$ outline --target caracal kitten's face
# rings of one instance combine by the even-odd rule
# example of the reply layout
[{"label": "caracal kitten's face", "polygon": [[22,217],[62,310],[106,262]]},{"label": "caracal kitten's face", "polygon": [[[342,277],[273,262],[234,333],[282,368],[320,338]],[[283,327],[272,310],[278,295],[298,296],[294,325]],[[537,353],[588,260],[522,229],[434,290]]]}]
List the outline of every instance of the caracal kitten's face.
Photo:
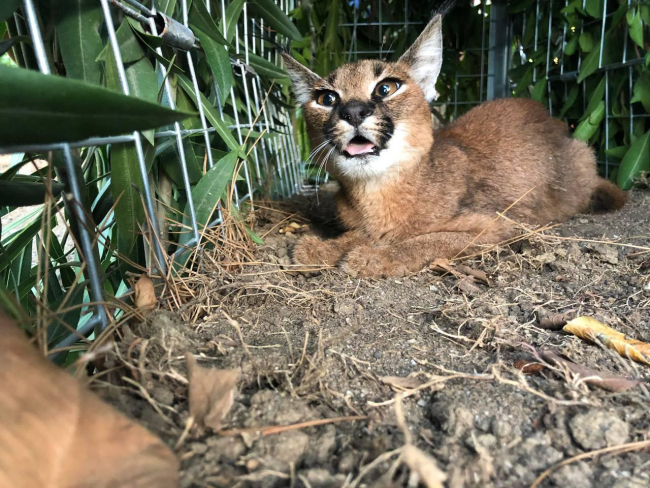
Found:
[{"label": "caracal kitten's face", "polygon": [[441,16],[437,15],[429,24],[411,48],[395,63],[372,60],[366,60],[344,65],[323,79],[287,55],[283,56],[298,102],[302,105],[312,142],[312,151],[315,162],[328,162],[330,170],[340,177],[355,180],[369,180],[388,173],[402,165],[415,164],[428,152],[432,141],[431,115],[428,103],[436,97],[435,84],[442,62]]}]

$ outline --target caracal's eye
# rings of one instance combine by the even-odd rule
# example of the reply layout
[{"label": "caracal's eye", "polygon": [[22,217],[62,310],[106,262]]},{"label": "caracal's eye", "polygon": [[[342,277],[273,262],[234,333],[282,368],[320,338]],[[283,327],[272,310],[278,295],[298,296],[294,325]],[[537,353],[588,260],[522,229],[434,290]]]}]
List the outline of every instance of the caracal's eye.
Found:
[{"label": "caracal's eye", "polygon": [[319,94],[317,98],[317,103],[324,106],[329,107],[333,106],[338,100],[338,96],[335,92],[329,91],[324,91]]},{"label": "caracal's eye", "polygon": [[374,94],[379,97],[384,98],[394,93],[399,89],[401,85],[399,81],[391,80],[386,80],[381,82],[375,87]]}]

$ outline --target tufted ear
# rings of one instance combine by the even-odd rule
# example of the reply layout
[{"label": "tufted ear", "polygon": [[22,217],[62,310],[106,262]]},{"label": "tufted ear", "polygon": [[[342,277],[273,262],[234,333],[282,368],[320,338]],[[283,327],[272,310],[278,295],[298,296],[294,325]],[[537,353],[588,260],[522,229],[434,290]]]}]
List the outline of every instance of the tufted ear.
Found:
[{"label": "tufted ear", "polygon": [[400,57],[399,62],[407,65],[410,75],[418,84],[424,93],[427,102],[433,101],[437,96],[435,85],[441,69],[443,55],[442,32],[442,14],[435,15],[411,47]]},{"label": "tufted ear", "polygon": [[294,92],[297,100],[301,105],[307,103],[311,98],[311,94],[314,84],[321,80],[319,76],[298,62],[289,54],[285,52],[282,52],[282,57],[284,61],[285,68],[288,73],[291,80]]}]

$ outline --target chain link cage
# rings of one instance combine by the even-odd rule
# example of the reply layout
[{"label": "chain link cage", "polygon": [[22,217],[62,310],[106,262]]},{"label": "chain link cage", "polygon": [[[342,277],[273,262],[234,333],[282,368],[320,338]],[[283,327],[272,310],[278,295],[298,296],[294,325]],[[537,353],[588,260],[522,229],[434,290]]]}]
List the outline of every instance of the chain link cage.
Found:
[{"label": "chain link cage", "polygon": [[[176,56],[183,57],[192,93],[198,112],[200,127],[189,129],[176,122],[170,127],[165,127],[152,134],[159,148],[174,148],[178,159],[181,181],[173,182],[186,189],[192,188],[187,158],[194,140],[201,140],[205,147],[205,162],[208,170],[219,163],[213,153],[215,134],[219,129],[216,119],[233,132],[239,146],[244,147],[251,130],[259,134],[274,134],[272,138],[259,137],[259,143],[252,146],[232,190],[234,207],[238,208],[246,203],[251,207],[255,193],[277,198],[288,198],[304,189],[304,168],[293,132],[291,107],[282,101],[281,86],[263,81],[257,71],[283,65],[276,46],[286,44],[283,35],[265,27],[264,19],[250,15],[246,2],[238,2],[241,10],[234,28],[234,53],[229,53],[235,80],[228,92],[221,93],[215,80],[209,102],[199,89],[201,80],[196,67],[199,44],[188,24],[189,4],[187,0],[141,3],[135,0],[96,0],[101,7],[107,45],[116,62],[120,90],[126,95],[132,94],[118,37],[120,27],[134,21],[138,28],[176,49]],[[146,221],[142,227],[154,252],[148,264],[152,275],[166,276],[176,260],[181,260],[201,242],[201,236],[206,229],[222,223],[221,209],[217,207],[216,218],[205,226],[198,223],[191,190],[186,192],[188,237],[171,256],[159,237],[161,223],[156,217],[155,182],[147,164],[142,132],[134,132],[120,136],[95,138],[79,141],[63,141],[53,144],[0,147],[0,154],[11,154],[13,160],[20,161],[25,154],[52,154],[63,159],[66,168],[56,175],[70,192],[66,198],[73,208],[79,239],[77,252],[87,278],[86,306],[78,324],[66,324],[75,331],[57,342],[51,349],[61,351],[92,334],[96,337],[115,319],[108,311],[99,254],[106,251],[101,238],[102,231],[92,219],[93,208],[84,207],[82,189],[86,183],[75,159],[75,149],[105,147],[126,143],[135,148],[135,159],[130,162],[140,172],[142,187],[138,189],[145,209]],[[21,65],[51,76],[52,68],[42,39],[46,25],[34,0],[24,0],[9,23],[12,36],[30,36],[31,46],[23,43],[13,52]],[[156,49],[155,68],[162,97],[161,103],[172,109],[177,108],[160,45]],[[233,27],[226,25],[228,3],[194,0],[203,3],[206,12],[222,23],[223,33]],[[279,0],[275,3],[286,16],[294,7],[294,0]],[[107,181],[101,193],[111,183]],[[213,13],[215,6],[221,11]]]}]

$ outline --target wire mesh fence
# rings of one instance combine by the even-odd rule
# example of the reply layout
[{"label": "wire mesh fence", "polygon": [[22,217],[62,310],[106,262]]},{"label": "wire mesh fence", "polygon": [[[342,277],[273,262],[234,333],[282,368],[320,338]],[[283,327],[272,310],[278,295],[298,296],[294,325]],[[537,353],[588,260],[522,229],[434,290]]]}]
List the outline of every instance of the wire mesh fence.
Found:
[{"label": "wire mesh fence", "polygon": [[511,27],[513,35],[512,69],[513,91],[515,95],[530,95],[545,104],[553,116],[566,119],[575,131],[574,135],[591,143],[597,150],[602,174],[608,178],[617,179],[622,186],[629,184],[625,166],[619,178],[619,168],[634,141],[646,134],[649,104],[643,101],[650,93],[646,94],[648,56],[647,41],[650,6],[645,2],[626,0],[551,0],[545,1],[532,0],[518,3],[511,7]]},{"label": "wire mesh fence", "polygon": [[[78,234],[77,256],[87,280],[76,284],[86,288],[83,303],[74,304],[84,311],[78,324],[64,324],[75,331],[62,338],[59,333],[51,347],[61,350],[94,333],[96,338],[114,318],[108,307],[105,274],[111,227],[115,227],[119,203],[105,215],[107,224],[101,229],[93,219],[99,198],[90,206],[84,205],[89,173],[78,171],[77,156],[82,155],[91,159],[109,157],[120,148],[129,148],[127,166],[139,172],[138,184],[131,188],[144,207],[143,220],[134,223],[153,253],[146,261],[149,275],[168,277],[177,262],[185,262],[189,253],[201,245],[201,234],[222,222],[221,204],[216,206],[221,194],[212,195],[197,208],[197,191],[203,177],[225,165],[228,154],[238,156],[241,166],[232,183],[232,200],[224,203],[237,211],[243,204],[251,209],[255,196],[289,197],[302,189],[304,169],[293,133],[290,105],[286,103],[287,87],[276,45],[285,44],[286,28],[283,35],[277,28],[289,18],[278,20],[278,11],[287,16],[294,7],[293,0],[259,2],[254,16],[245,2],[236,0],[229,3],[194,0],[192,7],[187,0],[140,3],[135,0],[87,0],[77,13],[66,11],[64,15],[77,15],[80,22],[90,21],[88,12],[100,5],[101,13],[96,17],[99,27],[94,33],[105,40],[104,60],[112,54],[115,69],[114,88],[128,95],[142,96],[142,87],[134,77],[131,41],[149,49],[145,56],[152,60],[159,102],[173,110],[191,107],[199,113],[193,124],[176,122],[151,134],[138,131],[118,136],[0,147],[0,154],[13,154],[16,160],[32,157],[62,158],[65,168],[57,172],[57,179],[66,185],[69,195],[65,197],[73,210],[72,221],[79,233],[67,232],[57,246],[66,249]],[[52,12],[39,12],[39,1],[24,0],[8,23],[15,36],[29,36],[31,47],[25,42],[14,45],[14,58],[19,65],[53,76],[53,58],[43,34],[51,20],[43,21]],[[184,221],[177,242],[170,243],[161,215],[163,172],[182,205],[179,213]],[[150,154],[163,155],[173,151],[174,172],[160,167],[153,171]],[[101,196],[117,179],[117,169],[109,166],[94,193]],[[108,84],[110,66],[107,60],[103,82]],[[11,245],[16,233],[3,239],[3,245]],[[202,154],[194,154],[198,139],[202,141]],[[46,255],[46,269],[57,269]],[[215,65],[210,58],[215,56],[226,64]],[[62,279],[54,271],[53,279],[59,283]],[[123,281],[118,290],[127,291]],[[68,1],[60,8],[71,8]],[[227,166],[232,173],[234,163]]]}]

